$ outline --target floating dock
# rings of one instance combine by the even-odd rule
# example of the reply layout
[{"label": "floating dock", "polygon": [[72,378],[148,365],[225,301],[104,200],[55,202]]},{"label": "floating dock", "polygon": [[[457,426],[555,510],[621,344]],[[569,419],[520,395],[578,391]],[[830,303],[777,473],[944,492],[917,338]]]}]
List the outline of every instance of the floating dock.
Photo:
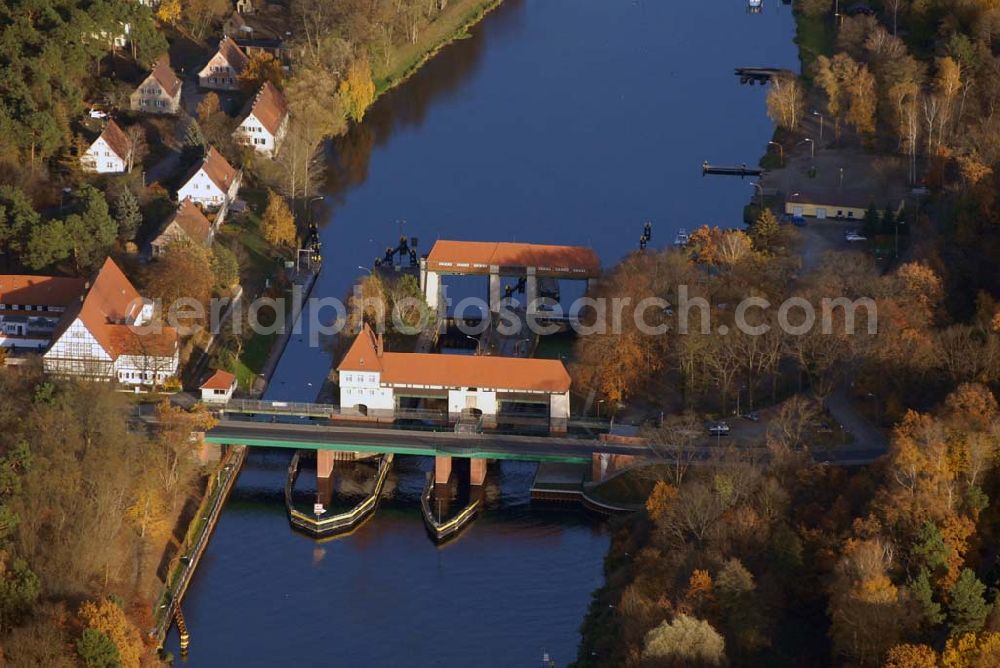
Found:
[{"label": "floating dock", "polygon": [[713,165],[706,161],[702,165],[702,169],[703,175],[717,175],[738,176],[742,177],[751,176],[761,176],[764,171],[762,168],[749,166],[744,163],[738,166],[727,166]]}]

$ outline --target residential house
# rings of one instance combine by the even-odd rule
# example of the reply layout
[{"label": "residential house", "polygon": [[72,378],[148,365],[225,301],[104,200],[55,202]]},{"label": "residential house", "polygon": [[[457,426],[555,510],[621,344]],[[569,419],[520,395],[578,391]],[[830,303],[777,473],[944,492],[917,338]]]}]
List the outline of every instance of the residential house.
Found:
[{"label": "residential house", "polygon": [[289,116],[285,99],[281,92],[271,82],[265,82],[248,106],[233,134],[235,141],[244,145],[251,146],[256,152],[269,157],[275,157],[288,128]]},{"label": "residential house", "polygon": [[216,52],[198,74],[199,80],[199,85],[203,88],[218,90],[235,90],[239,88],[239,77],[248,65],[249,59],[245,53],[230,37],[226,36],[221,41]]},{"label": "residential house", "polygon": [[118,174],[126,172],[129,168],[132,157],[132,142],[123,130],[119,127],[115,121],[111,119],[105,127],[101,134],[88,148],[81,158],[81,166],[85,171],[103,174]]},{"label": "residential house", "polygon": [[182,84],[169,64],[168,56],[163,56],[156,63],[148,76],[130,96],[130,108],[134,111],[162,114],[175,114],[179,112],[182,92]]},{"label": "residential house", "polygon": [[219,225],[229,204],[235,199],[239,189],[242,173],[231,166],[219,152],[210,147],[201,163],[194,168],[177,193],[178,200],[183,201],[188,198],[208,211],[217,212],[216,226]]},{"label": "residential house", "polygon": [[189,198],[183,200],[167,222],[162,231],[151,243],[151,253],[154,258],[163,256],[170,243],[180,240],[187,240],[198,245],[207,246],[211,244],[214,234],[214,229],[212,224],[205,216],[194,202]]},{"label": "residential house", "polygon": [[14,352],[21,350],[42,352],[49,344],[54,332],[66,309],[84,292],[85,279],[23,275],[0,275],[0,346]]},{"label": "residential house", "polygon": [[52,344],[43,356],[43,367],[47,373],[75,376],[94,380],[113,381],[132,386],[160,384],[176,375],[179,364],[179,344],[176,329],[152,322],[153,303],[144,300],[110,257],[85,286],[83,293],[67,307],[52,337]]},{"label": "residential house", "polygon": [[237,381],[236,376],[228,372],[221,370],[216,370],[200,387],[201,397],[202,401],[207,404],[224,404],[229,402],[233,395],[237,387]]}]

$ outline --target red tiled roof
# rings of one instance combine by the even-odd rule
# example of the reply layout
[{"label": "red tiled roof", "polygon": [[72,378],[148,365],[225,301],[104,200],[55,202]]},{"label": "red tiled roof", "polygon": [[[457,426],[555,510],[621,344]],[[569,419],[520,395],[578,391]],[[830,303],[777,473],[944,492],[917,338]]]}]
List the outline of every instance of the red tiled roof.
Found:
[{"label": "red tiled roof", "polygon": [[600,261],[592,249],[586,247],[498,242],[482,242],[437,240],[427,258],[428,267],[433,270],[444,270],[459,273],[486,273],[491,265],[520,268],[535,267],[540,274],[578,275],[582,277],[596,277],[600,270]]},{"label": "red tiled roof", "polygon": [[177,77],[170,65],[168,56],[166,54],[157,60],[151,72],[151,76],[157,81],[168,96],[172,97],[177,93],[181,86],[181,82]]},{"label": "red tiled roof", "polygon": [[22,275],[0,275],[0,304],[7,305],[29,305],[59,307],[67,307],[83,293],[85,284],[85,279],[74,278]]},{"label": "red tiled roof", "polygon": [[226,36],[219,44],[217,52],[226,60],[230,67],[238,74],[242,73],[249,62],[249,59],[244,52],[230,37]]},{"label": "red tiled roof", "polygon": [[570,376],[561,361],[555,360],[463,355],[384,352],[381,356],[377,355],[375,334],[366,325],[338,367],[338,371],[377,371],[381,373],[381,382],[390,385],[416,385],[449,388],[483,388],[512,391],[530,391],[560,393],[569,391],[571,384]]},{"label": "red tiled roof", "polygon": [[208,378],[200,387],[200,389],[219,390],[228,390],[235,384],[236,376],[223,370],[216,370],[213,375]]},{"label": "red tiled roof", "polygon": [[179,205],[176,211],[167,222],[164,228],[164,232],[175,222],[193,242],[205,245],[210,237],[212,224],[190,198],[185,198]]},{"label": "red tiled roof", "polygon": [[227,192],[237,175],[237,170],[230,165],[221,154],[210,146],[202,162],[194,167],[187,178],[184,182],[186,183],[197,174],[199,170],[204,170],[208,176],[223,192]]},{"label": "red tiled roof", "polygon": [[126,160],[130,151],[131,141],[122,129],[117,124],[114,120],[110,120],[102,132],[100,136],[121,160]]},{"label": "red tiled roof", "polygon": [[287,106],[284,96],[271,82],[265,82],[252,101],[249,109],[243,116],[243,120],[251,113],[268,131],[272,136],[276,136],[287,114]]},{"label": "red tiled roof", "polygon": [[68,309],[54,335],[52,340],[58,340],[72,322],[78,318],[106,352],[114,359],[123,354],[173,355],[177,345],[177,334],[175,328],[164,326],[159,333],[142,333],[127,323],[132,322],[142,307],[141,296],[116,264],[109,257],[92,280],[92,284],[81,301],[74,302],[74,308]]}]

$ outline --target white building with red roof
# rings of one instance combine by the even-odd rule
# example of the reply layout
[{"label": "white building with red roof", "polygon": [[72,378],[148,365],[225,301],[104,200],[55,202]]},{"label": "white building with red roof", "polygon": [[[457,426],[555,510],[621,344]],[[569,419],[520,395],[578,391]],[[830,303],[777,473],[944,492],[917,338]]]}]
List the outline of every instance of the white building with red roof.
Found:
[{"label": "white building with red roof", "polygon": [[178,202],[188,199],[210,211],[224,210],[236,198],[240,185],[242,173],[230,165],[222,155],[210,146],[201,163],[195,166],[177,193]]},{"label": "white building with red roof", "polygon": [[173,214],[167,221],[159,235],[151,241],[151,253],[154,258],[163,256],[170,244],[179,241],[187,241],[196,245],[205,246],[210,246],[214,235],[213,225],[191,199],[184,199]]},{"label": "white building with red roof", "polygon": [[153,304],[144,300],[117,265],[109,257],[91,280],[85,283],[83,292],[67,307],[52,337],[53,342],[43,356],[44,371],[52,374],[76,376],[94,380],[110,381],[115,380],[124,385],[157,385],[176,375],[179,364],[179,340],[175,329],[152,322]]},{"label": "white building with red roof", "polygon": [[288,128],[289,116],[286,101],[281,92],[271,82],[265,82],[248,106],[233,134],[235,141],[241,144],[252,147],[256,152],[269,157],[275,157]]},{"label": "white building with red roof", "polygon": [[245,53],[230,37],[225,36],[220,43],[217,50],[203,68],[198,72],[199,87],[217,90],[237,90],[240,85],[239,77],[245,70],[250,60]]},{"label": "white building with red roof", "polygon": [[24,275],[0,275],[0,347],[13,351],[41,351],[49,345],[54,332],[68,307],[84,293],[85,279]]},{"label": "white building with red roof", "polygon": [[446,400],[449,414],[457,414],[471,410],[489,416],[498,415],[503,403],[529,403],[546,405],[551,420],[566,420],[570,414],[570,396],[571,378],[560,360],[448,354],[386,352],[381,339],[366,324],[337,368],[341,408],[357,408],[361,410],[395,410],[400,397]]},{"label": "white building with red roof", "polygon": [[237,387],[237,379],[234,374],[221,370],[216,370],[200,387],[202,402],[209,404],[225,404],[231,399]]},{"label": "white building with red roof", "polygon": [[118,174],[126,172],[130,168],[133,152],[131,140],[115,121],[111,119],[105,127],[100,135],[88,148],[81,158],[81,167],[86,171],[104,174]]}]

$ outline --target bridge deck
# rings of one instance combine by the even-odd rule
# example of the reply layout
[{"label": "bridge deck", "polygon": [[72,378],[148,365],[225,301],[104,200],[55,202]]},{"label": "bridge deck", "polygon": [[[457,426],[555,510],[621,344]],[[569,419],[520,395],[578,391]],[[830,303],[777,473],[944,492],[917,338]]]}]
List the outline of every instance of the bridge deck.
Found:
[{"label": "bridge deck", "polygon": [[589,462],[594,452],[639,455],[649,454],[649,448],[643,445],[625,445],[584,438],[474,433],[457,433],[453,431],[425,431],[405,429],[380,429],[365,425],[334,426],[322,424],[282,424],[224,420],[206,434],[205,441],[217,444],[241,444],[264,447],[385,453],[434,456],[443,455],[464,458],[509,459],[534,461]]}]

